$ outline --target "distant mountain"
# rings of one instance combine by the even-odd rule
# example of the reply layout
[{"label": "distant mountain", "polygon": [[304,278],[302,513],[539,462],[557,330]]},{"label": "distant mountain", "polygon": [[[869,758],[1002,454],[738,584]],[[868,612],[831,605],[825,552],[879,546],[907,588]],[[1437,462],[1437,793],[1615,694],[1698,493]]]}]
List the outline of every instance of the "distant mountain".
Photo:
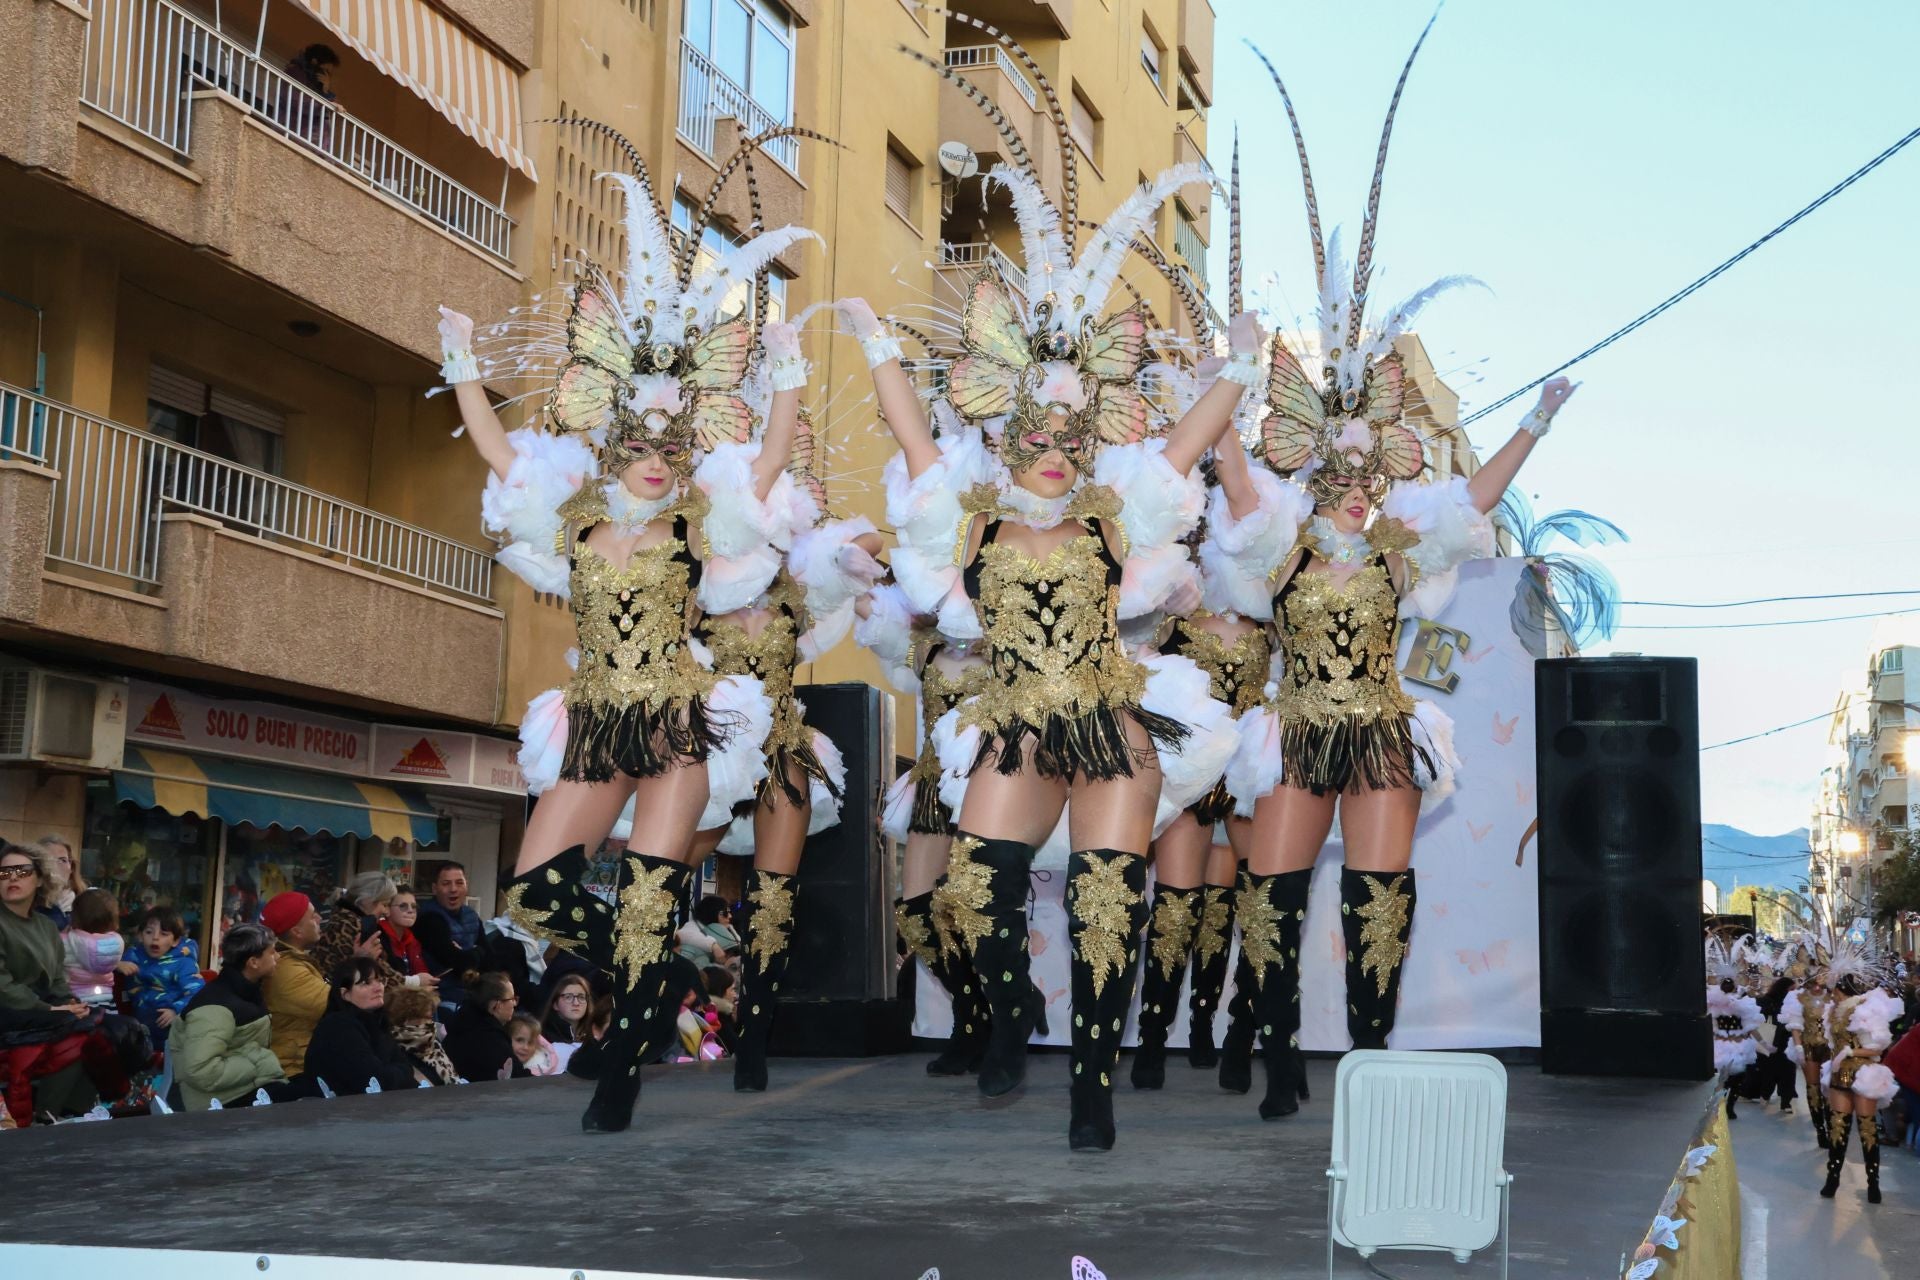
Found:
[{"label": "distant mountain", "polygon": [[1703,877],[1718,884],[1723,904],[1736,885],[1784,889],[1794,888],[1807,874],[1808,829],[1802,828],[1778,835],[1760,836],[1723,824],[1702,824]]}]

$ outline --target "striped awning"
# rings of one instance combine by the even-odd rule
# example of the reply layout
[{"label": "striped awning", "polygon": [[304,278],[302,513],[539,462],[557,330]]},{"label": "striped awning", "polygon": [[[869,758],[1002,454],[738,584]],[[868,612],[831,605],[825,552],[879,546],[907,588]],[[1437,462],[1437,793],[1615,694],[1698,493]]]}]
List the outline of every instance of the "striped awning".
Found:
[{"label": "striped awning", "polygon": [[530,158],[524,153],[519,78],[512,67],[423,0],[297,0],[338,36],[387,75],[409,88],[482,146],[537,182],[538,175]]},{"label": "striped awning", "polygon": [[182,816],[189,814],[265,829],[272,828],[431,844],[438,836],[438,816],[418,790],[298,770],[129,745],[125,750],[123,766],[113,774],[117,800]]}]

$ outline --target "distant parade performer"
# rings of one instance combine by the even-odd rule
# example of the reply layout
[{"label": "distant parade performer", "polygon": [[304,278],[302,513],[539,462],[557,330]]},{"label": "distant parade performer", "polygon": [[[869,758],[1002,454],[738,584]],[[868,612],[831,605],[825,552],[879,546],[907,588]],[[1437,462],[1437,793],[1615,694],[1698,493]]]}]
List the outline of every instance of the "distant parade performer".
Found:
[{"label": "distant parade performer", "polygon": [[1832,996],[1826,1010],[1826,1039],[1832,1053],[1820,1072],[1831,1114],[1826,1178],[1819,1194],[1830,1199],[1837,1194],[1851,1133],[1857,1124],[1865,1174],[1867,1202],[1881,1204],[1878,1112],[1898,1093],[1898,1081],[1880,1059],[1892,1044],[1891,1023],[1903,1015],[1903,1003],[1881,986],[1885,978],[1879,959],[1866,947],[1842,937],[1832,944],[1822,965],[1822,980]]},{"label": "distant parade performer", "polygon": [[[807,370],[791,326],[769,325],[757,337],[751,316],[721,317],[719,307],[776,256],[813,233],[791,226],[760,234],[703,267],[695,257],[699,234],[677,250],[638,150],[603,125],[569,122],[610,136],[628,157],[632,172],[606,175],[626,194],[626,267],[622,287],[594,268],[566,295],[562,313],[525,308],[476,343],[471,319],[443,308],[444,378],[454,387],[466,429],[492,471],[483,500],[484,523],[506,544],[497,559],[536,589],[570,599],[579,657],[571,682],[523,723],[523,767],[551,781],[529,820],[507,893],[511,918],[614,975],[614,1009],[584,1130],[610,1133],[629,1126],[645,1058],[672,1039],[682,992],[670,989],[671,938],[692,872],[687,860],[704,811],[752,801],[766,771],[764,689],[752,677],[717,675],[696,640],[701,617],[733,611],[767,591],[784,565],[765,511],[787,473]],[[635,836],[621,860],[613,908],[585,889],[586,855],[605,841],[630,799],[636,806]],[[535,379],[544,393],[545,426],[505,431],[481,379]],[[760,422],[747,398],[750,376],[771,383],[770,405]],[[783,131],[748,140],[745,155]],[[710,215],[718,184],[699,215]]]}]

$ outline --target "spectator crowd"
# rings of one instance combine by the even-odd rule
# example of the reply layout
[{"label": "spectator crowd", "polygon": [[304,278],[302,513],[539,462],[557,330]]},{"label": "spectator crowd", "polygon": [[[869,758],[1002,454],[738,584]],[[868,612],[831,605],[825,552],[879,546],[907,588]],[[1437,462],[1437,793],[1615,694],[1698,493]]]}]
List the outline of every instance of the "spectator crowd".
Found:
[{"label": "spectator crowd", "polygon": [[[593,1079],[612,1008],[608,975],[535,936],[506,914],[485,921],[471,904],[465,867],[451,860],[438,865],[427,897],[377,871],[354,876],[334,903],[319,904],[297,890],[279,893],[262,904],[258,922],[233,924],[219,940],[218,968],[208,971],[178,909],[161,903],[126,922],[112,894],[85,885],[71,844],[52,835],[31,846],[0,844],[0,1128],[181,1110],[223,1109],[363,1093],[569,1073]],[[678,939],[677,962],[701,973],[679,1014],[679,1043],[663,1047],[661,1060],[709,1060],[729,1053],[740,944],[726,900],[710,895],[699,902]]]}]

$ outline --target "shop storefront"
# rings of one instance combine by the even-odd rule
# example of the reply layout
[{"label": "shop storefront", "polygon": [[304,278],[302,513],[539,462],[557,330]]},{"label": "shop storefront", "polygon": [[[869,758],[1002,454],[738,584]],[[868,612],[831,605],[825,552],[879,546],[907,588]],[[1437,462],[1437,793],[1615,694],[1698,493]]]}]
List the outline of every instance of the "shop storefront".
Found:
[{"label": "shop storefront", "polygon": [[482,887],[494,884],[503,834],[516,836],[524,815],[525,783],[514,762],[513,743],[472,734],[363,722],[269,703],[232,699],[137,680],[131,681],[125,750],[119,769],[87,784],[81,861],[88,880],[115,893],[129,922],[146,906],[164,902],[177,908],[209,959],[226,927],[257,918],[262,903],[288,888],[329,904],[349,877],[363,870],[384,870],[404,884],[450,857],[466,864],[478,909],[492,909]]}]

